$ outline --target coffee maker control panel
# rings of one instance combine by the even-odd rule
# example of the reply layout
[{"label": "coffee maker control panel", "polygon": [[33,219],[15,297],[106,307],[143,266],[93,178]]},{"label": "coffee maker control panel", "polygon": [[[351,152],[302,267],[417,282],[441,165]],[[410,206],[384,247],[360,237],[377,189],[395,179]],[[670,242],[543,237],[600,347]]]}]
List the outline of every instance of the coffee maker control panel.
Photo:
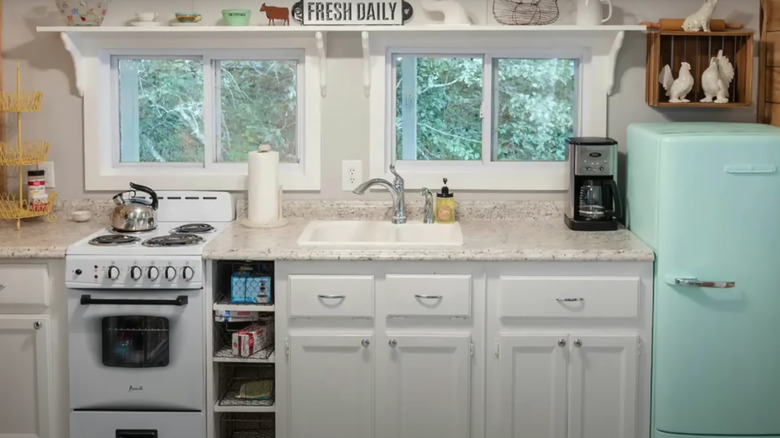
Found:
[{"label": "coffee maker control panel", "polygon": [[581,145],[576,148],[575,167],[575,175],[580,176],[610,176],[615,174],[615,161],[614,150],[615,146],[611,145]]}]

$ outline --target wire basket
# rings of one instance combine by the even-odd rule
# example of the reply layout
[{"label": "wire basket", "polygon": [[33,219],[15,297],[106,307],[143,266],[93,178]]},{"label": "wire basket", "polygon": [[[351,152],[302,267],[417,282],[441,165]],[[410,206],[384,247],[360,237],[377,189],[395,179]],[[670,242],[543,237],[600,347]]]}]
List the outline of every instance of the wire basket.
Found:
[{"label": "wire basket", "polygon": [[56,221],[56,216],[51,214],[57,197],[57,193],[53,192],[48,194],[47,202],[45,205],[39,204],[32,204],[27,200],[20,200],[13,195],[7,194],[0,194],[0,219],[21,219],[45,216],[51,222]]},{"label": "wire basket", "polygon": [[30,166],[39,164],[45,162],[49,152],[50,144],[45,141],[39,141],[27,142],[27,141],[22,144],[21,152],[16,143],[0,142],[0,166]]},{"label": "wire basket", "polygon": [[273,438],[275,435],[275,416],[271,413],[223,413],[219,419],[220,429],[220,436],[227,438]]},{"label": "wire basket", "polygon": [[0,91],[0,111],[5,112],[12,112],[16,113],[27,112],[35,112],[40,111],[43,95],[41,91],[21,92],[22,93],[12,92]]}]

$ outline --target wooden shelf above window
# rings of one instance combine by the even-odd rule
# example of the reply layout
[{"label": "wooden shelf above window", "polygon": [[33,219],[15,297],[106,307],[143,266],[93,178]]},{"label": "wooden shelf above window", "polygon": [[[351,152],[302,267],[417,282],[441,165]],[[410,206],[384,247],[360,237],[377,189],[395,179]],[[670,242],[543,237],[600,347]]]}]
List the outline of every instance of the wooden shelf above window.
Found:
[{"label": "wooden shelf above window", "polygon": [[[659,31],[647,33],[646,101],[649,105],[667,108],[671,107],[698,108],[721,108],[750,107],[752,103],[753,59],[753,32],[706,32]],[[723,50],[735,69],[735,76],[729,87],[730,102],[721,104],[710,102],[699,102],[704,96],[701,84],[701,76],[710,64],[710,58],[717,56],[718,50]],[[681,62],[688,62],[691,67],[691,73],[694,79],[694,86],[686,98],[692,101],[688,103],[669,103],[663,87],[659,82],[659,74],[665,65],[670,65],[674,78],[678,76]]]}]

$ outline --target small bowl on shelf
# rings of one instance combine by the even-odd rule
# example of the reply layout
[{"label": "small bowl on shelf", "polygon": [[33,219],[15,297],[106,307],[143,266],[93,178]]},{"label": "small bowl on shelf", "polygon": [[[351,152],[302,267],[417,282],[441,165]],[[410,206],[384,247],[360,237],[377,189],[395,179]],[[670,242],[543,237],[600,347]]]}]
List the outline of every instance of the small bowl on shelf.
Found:
[{"label": "small bowl on shelf", "polygon": [[68,26],[100,26],[103,22],[108,9],[109,0],[55,0],[57,7],[61,14],[66,20]]},{"label": "small bowl on shelf", "polygon": [[251,10],[247,9],[223,9],[222,12],[223,20],[227,26],[245,26],[249,25],[251,14]]}]

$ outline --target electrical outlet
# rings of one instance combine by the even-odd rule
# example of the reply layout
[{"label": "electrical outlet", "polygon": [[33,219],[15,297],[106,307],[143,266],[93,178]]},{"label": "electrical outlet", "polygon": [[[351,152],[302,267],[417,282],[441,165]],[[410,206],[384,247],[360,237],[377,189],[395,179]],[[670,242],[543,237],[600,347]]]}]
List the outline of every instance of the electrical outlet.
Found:
[{"label": "electrical outlet", "polygon": [[45,170],[45,176],[46,188],[55,188],[55,176],[54,163],[50,160],[38,165],[39,170]]},{"label": "electrical outlet", "polygon": [[362,160],[344,160],[342,163],[342,190],[347,191],[353,191],[362,181]]}]

